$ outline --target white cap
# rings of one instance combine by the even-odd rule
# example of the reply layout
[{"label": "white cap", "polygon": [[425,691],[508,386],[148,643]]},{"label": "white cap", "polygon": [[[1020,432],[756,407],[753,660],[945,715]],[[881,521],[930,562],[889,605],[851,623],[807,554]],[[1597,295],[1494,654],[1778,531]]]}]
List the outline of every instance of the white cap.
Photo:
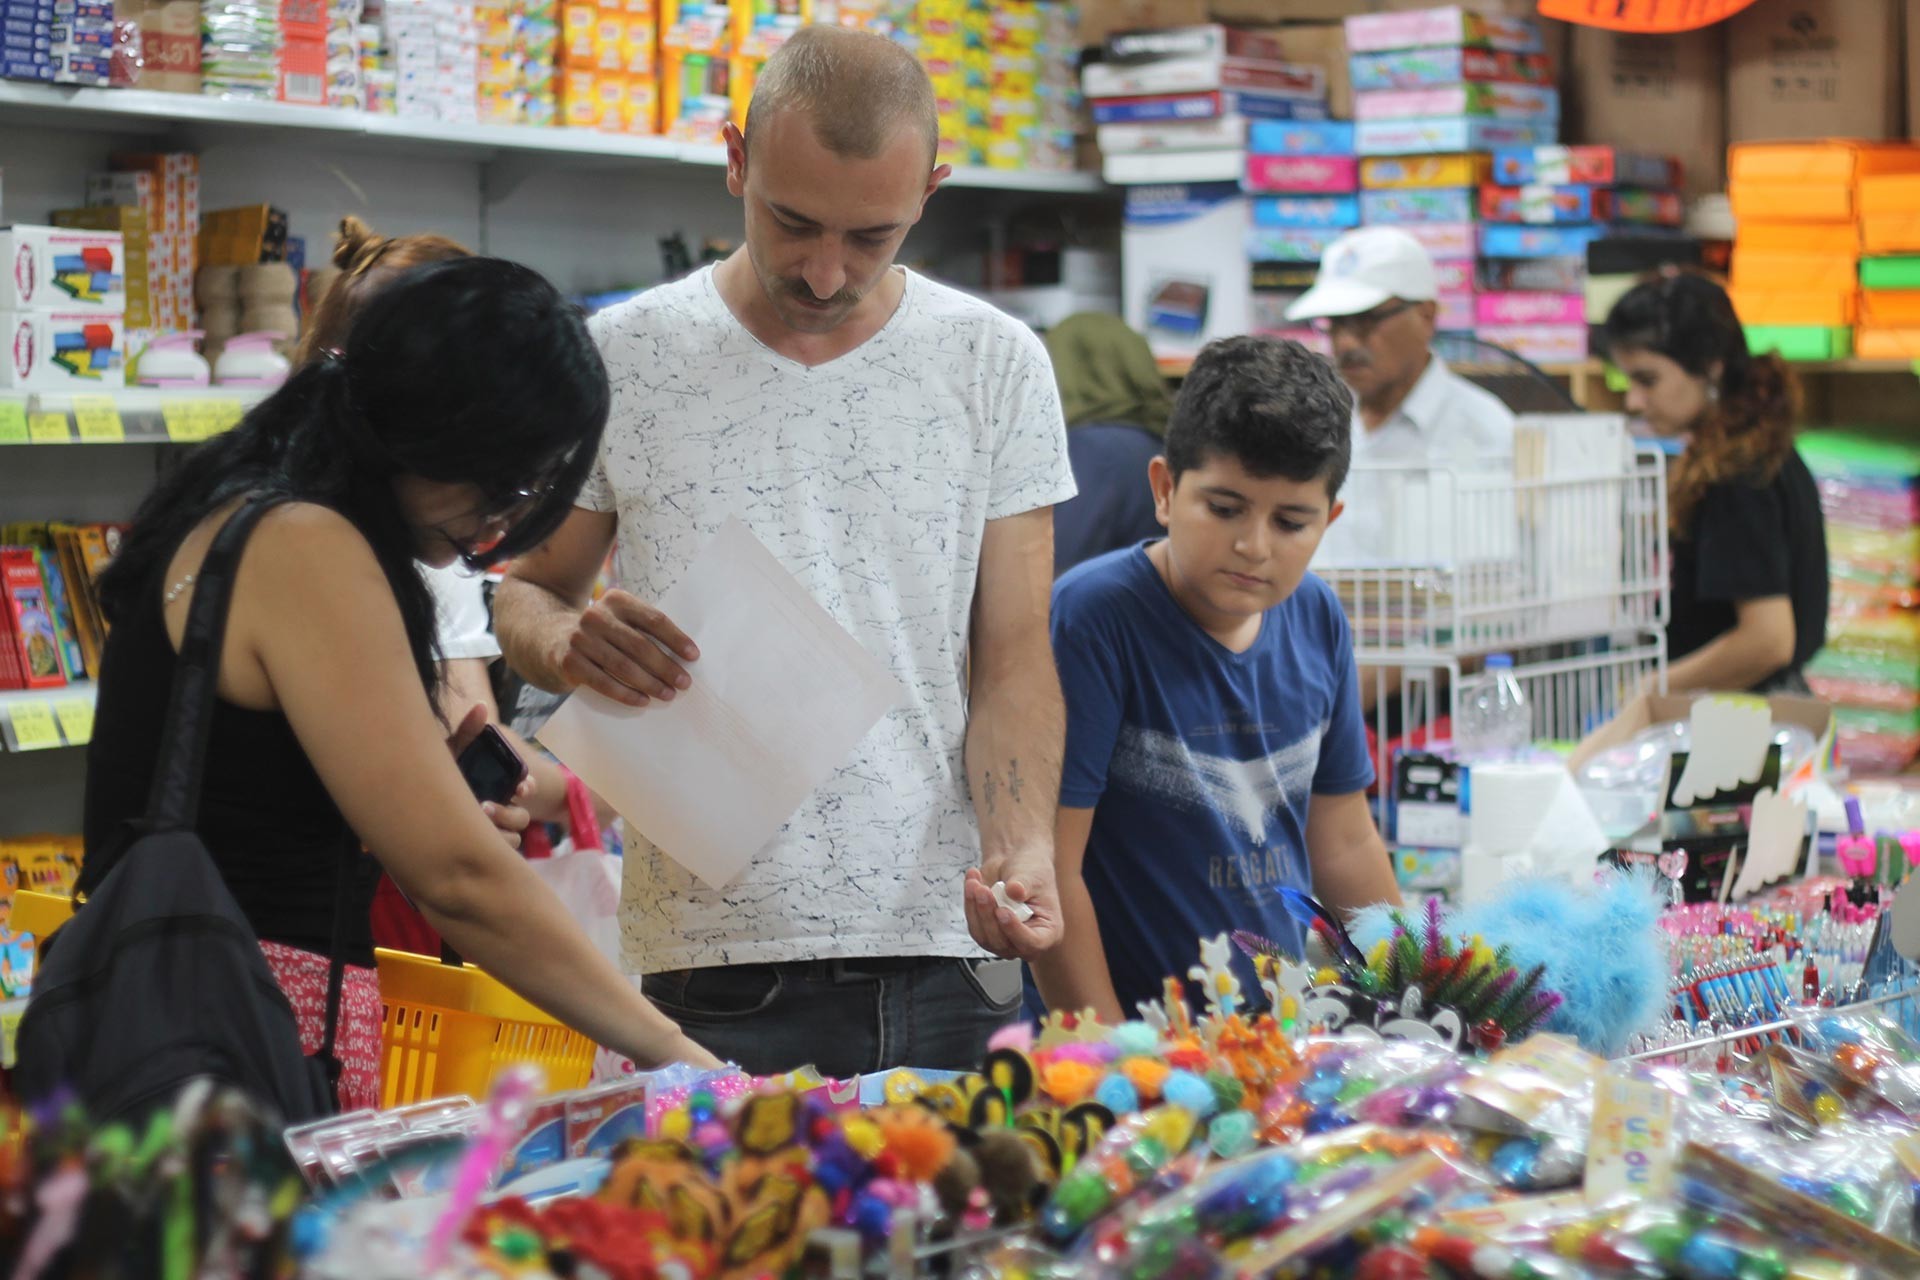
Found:
[{"label": "white cap", "polygon": [[1325,251],[1314,286],[1286,310],[1286,318],[1295,321],[1358,315],[1393,299],[1421,302],[1437,300],[1438,290],[1433,262],[1423,245],[1406,232],[1392,227],[1368,227],[1339,236]]}]

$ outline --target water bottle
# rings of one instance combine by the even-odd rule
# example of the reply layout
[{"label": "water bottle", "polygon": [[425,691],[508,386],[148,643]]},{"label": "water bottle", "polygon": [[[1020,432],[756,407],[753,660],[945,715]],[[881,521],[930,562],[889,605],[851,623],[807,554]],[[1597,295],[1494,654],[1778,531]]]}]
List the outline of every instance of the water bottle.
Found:
[{"label": "water bottle", "polygon": [[1520,759],[1531,745],[1531,723],[1528,703],[1513,673],[1512,656],[1501,653],[1488,656],[1484,670],[1463,699],[1453,734],[1462,759],[1470,763]]}]

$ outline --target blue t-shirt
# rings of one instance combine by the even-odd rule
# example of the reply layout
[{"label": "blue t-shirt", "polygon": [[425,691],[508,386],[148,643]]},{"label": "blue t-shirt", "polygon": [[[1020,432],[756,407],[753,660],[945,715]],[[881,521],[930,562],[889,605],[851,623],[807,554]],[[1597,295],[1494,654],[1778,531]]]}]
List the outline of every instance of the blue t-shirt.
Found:
[{"label": "blue t-shirt", "polygon": [[[1061,805],[1096,810],[1083,868],[1120,1006],[1131,1016],[1138,1001],[1160,998],[1165,976],[1184,976],[1199,959],[1199,940],[1243,928],[1297,950],[1303,938],[1276,891],[1283,884],[1310,891],[1311,876],[1305,841],[1310,796],[1360,792],[1373,781],[1348,623],[1333,591],[1310,573],[1291,596],[1267,612],[1254,645],[1236,655],[1204,631],[1177,603],[1142,544],[1091,560],[1063,576],[1053,588],[1052,637],[1068,713]],[[1251,965],[1235,952],[1248,998],[1259,997]]]}]

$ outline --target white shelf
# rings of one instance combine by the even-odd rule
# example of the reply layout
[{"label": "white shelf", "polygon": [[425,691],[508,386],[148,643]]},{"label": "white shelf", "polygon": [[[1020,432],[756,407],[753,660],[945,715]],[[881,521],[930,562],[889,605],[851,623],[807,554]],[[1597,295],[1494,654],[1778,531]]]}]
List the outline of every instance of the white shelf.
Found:
[{"label": "white shelf", "polygon": [[[0,81],[0,118],[25,119],[51,126],[96,123],[138,127],[155,133],[176,125],[202,126],[225,130],[310,132],[398,147],[428,148],[435,151],[548,156],[564,162],[569,159],[716,166],[726,163],[724,147],[658,138],[607,134],[585,129],[462,124],[275,103],[234,102],[208,97],[147,91],[67,87]],[[1011,171],[961,165],[954,170],[951,186],[1058,194],[1097,194],[1111,190],[1096,173]]]},{"label": "white shelf", "polygon": [[[90,739],[96,689],[92,681],[81,681],[62,688],[0,692],[0,749],[11,752],[84,746]],[[52,737],[46,736],[46,725],[51,721]]]},{"label": "white shelf", "polygon": [[[0,390],[0,417],[11,417],[5,411],[16,404],[31,426],[25,440],[11,437],[20,420],[0,421],[0,450],[20,447],[192,443],[233,425],[245,411],[265,398],[268,393],[258,389],[210,387],[168,391],[142,387],[96,392],[32,392]],[[74,413],[76,398],[112,400],[122,430],[117,437],[96,435],[83,438]],[[46,415],[59,415],[63,433],[52,434]]]}]

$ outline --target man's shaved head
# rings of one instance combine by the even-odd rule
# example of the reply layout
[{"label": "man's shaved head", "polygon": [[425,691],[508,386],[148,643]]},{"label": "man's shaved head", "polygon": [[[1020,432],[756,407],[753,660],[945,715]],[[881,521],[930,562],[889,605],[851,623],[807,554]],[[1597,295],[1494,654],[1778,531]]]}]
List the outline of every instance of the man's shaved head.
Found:
[{"label": "man's shaved head", "polygon": [[794,109],[805,115],[822,145],[837,155],[861,159],[875,158],[903,126],[923,132],[927,142],[929,171],[938,153],[938,117],[934,91],[926,73],[908,51],[883,36],[830,25],[803,26],[767,61],[756,82],[743,132],[750,152],[757,127],[781,112]]}]

